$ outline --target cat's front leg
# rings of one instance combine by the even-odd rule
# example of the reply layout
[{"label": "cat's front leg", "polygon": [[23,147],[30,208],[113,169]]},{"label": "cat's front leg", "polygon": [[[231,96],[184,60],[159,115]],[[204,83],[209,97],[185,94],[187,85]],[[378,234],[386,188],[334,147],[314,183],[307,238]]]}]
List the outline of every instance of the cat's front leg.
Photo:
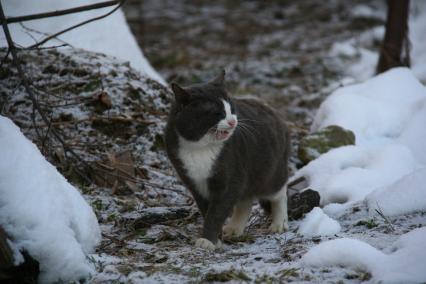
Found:
[{"label": "cat's front leg", "polygon": [[235,204],[235,202],[232,197],[222,196],[222,198],[215,198],[212,200],[210,200],[208,208],[204,222],[202,238],[197,239],[195,246],[211,250],[220,247],[222,244],[220,240],[219,241],[219,236],[222,230],[222,226],[224,225],[225,221],[232,209]]},{"label": "cat's front leg", "polygon": [[206,217],[207,212],[209,203],[208,200],[201,196],[198,192],[194,190],[195,191],[191,191],[192,195],[203,218],[205,219]]}]

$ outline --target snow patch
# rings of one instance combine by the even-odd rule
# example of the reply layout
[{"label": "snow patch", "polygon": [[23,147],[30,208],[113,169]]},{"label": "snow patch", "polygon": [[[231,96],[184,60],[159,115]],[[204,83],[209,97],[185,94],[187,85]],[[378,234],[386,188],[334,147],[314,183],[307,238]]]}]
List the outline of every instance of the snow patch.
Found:
[{"label": "snow patch", "polygon": [[321,208],[315,207],[312,211],[307,214],[300,224],[298,232],[306,237],[321,236],[333,235],[337,233],[341,230],[340,224],[335,220],[329,217],[323,212]]},{"label": "snow patch", "polygon": [[418,211],[426,210],[426,168],[422,168],[402,178],[390,186],[382,188],[373,192],[366,197],[366,201],[371,212],[374,213],[378,210],[382,212],[386,216],[392,216],[406,214]]},{"label": "snow patch", "polygon": [[[399,191],[391,188],[402,186],[393,184],[426,165],[426,156],[422,142],[426,136],[426,132],[422,126],[426,116],[426,88],[415,78],[410,70],[406,68],[395,68],[363,83],[338,89],[323,102],[317,114],[312,127],[312,131],[316,131],[330,125],[338,125],[353,131],[356,137],[356,145],[337,148],[327,152],[298,171],[293,179],[303,176],[308,179],[309,187],[319,191],[321,198],[321,203],[324,207],[324,212],[333,216],[338,216],[354,203],[362,200],[369,194],[376,190],[382,191],[381,195],[386,195],[385,191]],[[411,187],[424,188],[421,178],[412,179]],[[410,212],[411,202],[405,202],[406,209],[401,208],[402,204],[397,205],[399,212]],[[393,203],[398,203],[398,199],[392,199],[388,196],[386,208],[391,208]],[[424,193],[419,190],[413,189],[413,193],[420,197]],[[417,209],[426,211],[426,207],[419,203]],[[371,200],[375,200],[372,195]]]},{"label": "snow patch", "polygon": [[422,227],[401,236],[391,247],[392,251],[389,255],[380,251],[368,244],[358,240],[344,238],[325,242],[309,250],[302,258],[302,263],[309,266],[317,266],[317,267],[342,265],[370,272],[373,277],[372,282],[375,283],[381,282],[386,283],[418,283],[426,281],[425,259],[426,251],[426,228]]},{"label": "snow patch", "polygon": [[40,282],[70,281],[85,278],[94,272],[85,255],[91,252],[101,239],[100,230],[96,217],[91,208],[76,189],[66,181],[64,177],[44,158],[36,146],[28,140],[24,136],[16,125],[6,117],[0,116],[0,180],[0,224],[10,236],[12,246],[19,261],[23,260],[15,250],[25,250],[40,263]]}]

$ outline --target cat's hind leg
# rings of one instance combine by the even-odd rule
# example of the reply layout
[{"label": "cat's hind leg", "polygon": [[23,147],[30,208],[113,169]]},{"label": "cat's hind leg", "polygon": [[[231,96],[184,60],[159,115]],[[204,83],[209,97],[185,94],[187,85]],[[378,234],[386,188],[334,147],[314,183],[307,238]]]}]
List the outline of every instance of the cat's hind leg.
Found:
[{"label": "cat's hind leg", "polygon": [[272,233],[281,233],[289,229],[288,225],[287,198],[287,186],[285,185],[280,191],[271,198],[269,200],[271,204],[271,214],[272,222],[268,230]]},{"label": "cat's hind leg", "polygon": [[250,198],[249,200],[239,201],[234,207],[232,216],[228,223],[223,227],[223,233],[225,237],[240,236],[243,234],[246,224],[249,218],[252,206],[252,201]]}]

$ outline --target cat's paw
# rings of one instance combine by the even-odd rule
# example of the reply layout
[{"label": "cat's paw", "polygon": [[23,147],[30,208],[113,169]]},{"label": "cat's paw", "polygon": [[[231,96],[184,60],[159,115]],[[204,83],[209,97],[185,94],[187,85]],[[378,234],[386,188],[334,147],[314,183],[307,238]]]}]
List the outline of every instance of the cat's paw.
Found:
[{"label": "cat's paw", "polygon": [[224,237],[238,237],[242,235],[243,235],[244,231],[244,227],[238,226],[234,226],[230,224],[228,224],[223,227],[223,233]]},{"label": "cat's paw", "polygon": [[283,232],[288,230],[289,228],[288,223],[286,222],[275,223],[273,222],[269,227],[269,232],[272,233],[283,233]]},{"label": "cat's paw", "polygon": [[214,250],[216,247],[212,242],[207,239],[203,238],[198,238],[195,243],[195,246],[201,248],[208,250]]}]

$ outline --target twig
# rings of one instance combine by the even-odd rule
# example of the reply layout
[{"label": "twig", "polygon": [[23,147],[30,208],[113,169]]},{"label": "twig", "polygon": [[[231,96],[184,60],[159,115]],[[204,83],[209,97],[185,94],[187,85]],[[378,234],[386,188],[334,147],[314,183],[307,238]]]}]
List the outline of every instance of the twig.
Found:
[{"label": "twig", "polygon": [[15,17],[9,17],[1,19],[1,24],[8,24],[12,23],[28,21],[33,20],[59,16],[86,11],[112,6],[120,3],[120,1],[115,0],[113,1],[109,1],[97,3],[89,5],[81,6],[73,8],[61,10],[50,12],[41,13]]},{"label": "twig", "polygon": [[[38,124],[35,126],[40,127],[46,127],[50,125],[55,126],[67,124],[76,124],[89,121],[103,121],[124,122],[131,122],[136,121],[134,117],[129,118],[117,116],[118,117],[90,117],[79,119],[67,121],[60,121],[54,122],[47,124]],[[140,119],[142,120],[137,120],[138,124],[139,123],[144,124],[152,124],[156,122],[154,121]]]},{"label": "twig", "polygon": [[[81,22],[78,24],[72,26],[47,37],[41,41],[35,44],[28,47],[28,49],[31,49],[36,48],[42,45],[48,41],[62,34],[67,32],[84,25],[94,21],[99,20],[106,17],[110,15],[120,8],[124,3],[127,0],[121,0],[120,2],[119,0],[117,7],[116,7],[109,12],[100,16],[92,18],[88,20]],[[118,1],[113,1],[116,2]]]},{"label": "twig", "polygon": [[374,210],[381,216],[391,229],[392,231],[396,231],[395,230],[392,224],[389,219],[385,216],[381,208],[380,207],[378,202],[376,202],[377,207],[378,208]]},{"label": "twig", "polygon": [[43,154],[44,150],[44,149],[46,142],[48,139],[52,124],[52,120],[50,118],[48,128],[45,134],[45,136],[41,144],[41,151]]},{"label": "twig", "polygon": [[307,181],[305,180],[307,179],[303,176],[300,177],[289,183],[288,184],[288,188],[292,188],[300,183]]},{"label": "twig", "polygon": [[[34,33],[46,36],[49,36],[49,34],[44,32],[39,31],[28,27],[22,23],[19,23],[21,27],[25,30],[28,35],[33,38],[34,42],[37,43],[37,40],[32,36],[31,32]],[[49,47],[41,47],[38,49],[46,49],[59,47],[66,46],[71,46],[72,48],[72,45],[58,38],[55,39],[62,43],[62,45]]]},{"label": "twig", "polygon": [[[187,194],[174,188],[164,186],[160,184],[154,183],[138,178],[134,178],[127,175],[119,174],[118,169],[107,166],[98,162],[98,165],[95,165],[91,168],[95,171],[99,171],[103,173],[97,175],[104,178],[106,174],[107,175],[113,177],[118,178],[132,182],[136,184],[142,185],[144,186],[148,185],[154,189],[159,188],[159,189],[171,191],[177,193],[186,197],[190,197]],[[101,168],[104,167],[108,169]]]}]

